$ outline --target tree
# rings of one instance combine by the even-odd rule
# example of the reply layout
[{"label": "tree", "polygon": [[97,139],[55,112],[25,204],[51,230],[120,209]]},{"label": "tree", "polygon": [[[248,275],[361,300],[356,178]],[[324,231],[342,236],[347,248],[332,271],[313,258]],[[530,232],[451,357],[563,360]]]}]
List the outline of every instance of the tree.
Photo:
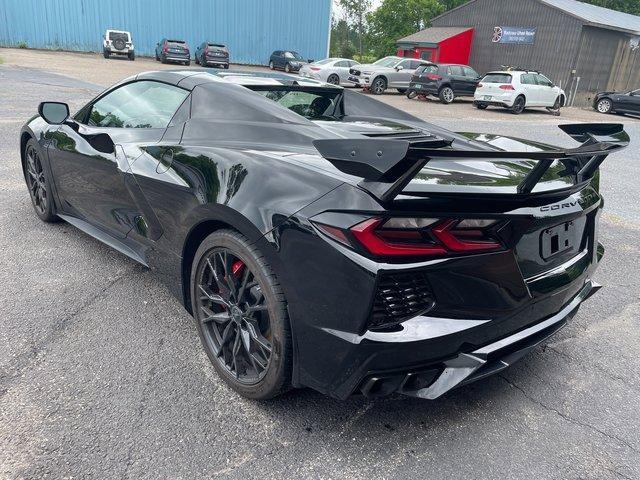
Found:
[{"label": "tree", "polygon": [[431,19],[444,11],[443,5],[437,0],[384,0],[379,8],[367,15],[367,22],[369,26],[369,34],[373,52],[379,57],[391,54],[395,51],[395,42],[399,39],[423,29],[429,25]]},{"label": "tree", "polygon": [[338,4],[344,9],[348,21],[357,24],[358,28],[358,39],[360,60],[362,59],[363,53],[363,36],[365,15],[372,6],[372,0],[338,0]]}]

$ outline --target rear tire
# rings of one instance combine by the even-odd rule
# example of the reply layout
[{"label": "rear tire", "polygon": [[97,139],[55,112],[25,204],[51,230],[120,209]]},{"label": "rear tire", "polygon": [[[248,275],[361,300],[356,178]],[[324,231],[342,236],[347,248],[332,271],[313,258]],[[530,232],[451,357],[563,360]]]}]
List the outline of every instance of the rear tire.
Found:
[{"label": "rear tire", "polygon": [[195,62],[197,65],[201,65],[201,61],[199,59],[197,55],[195,57]]},{"label": "rear tire", "polygon": [[38,217],[43,221],[49,223],[53,223],[59,221],[53,203],[53,197],[45,169],[44,158],[41,153],[39,145],[34,138],[30,138],[26,145],[23,163],[25,178],[34,210]]},{"label": "rear tire", "polygon": [[161,55],[160,60],[162,64],[167,64],[167,60],[166,57],[165,57]]},{"label": "rear tire", "polygon": [[477,109],[482,110],[487,109],[488,105],[486,104],[476,103],[475,106]]},{"label": "rear tire", "polygon": [[[204,348],[217,373],[233,390],[248,398],[262,400],[272,398],[291,388],[292,358],[292,342],[285,297],[277,278],[261,252],[244,236],[232,230],[219,230],[207,236],[198,249],[193,260],[190,279],[191,299],[197,329]],[[235,293],[230,295],[227,282],[233,282]],[[245,279],[252,287],[243,290],[241,286]],[[251,305],[260,305],[260,310],[252,310]],[[211,321],[212,313],[222,318]],[[212,275],[212,269],[216,269],[216,276]]]},{"label": "rear tire", "polygon": [[284,70],[286,73],[290,73],[291,69],[291,68],[289,64],[290,63],[286,63],[284,69]]},{"label": "rear tire", "polygon": [[110,57],[110,51],[109,51],[105,49],[103,51],[103,55],[105,59],[111,58]]},{"label": "rear tire", "polygon": [[612,112],[612,108],[613,106],[612,101],[608,98],[603,98],[598,101],[596,105],[596,109],[599,113],[608,114]]},{"label": "rear tire", "polygon": [[454,101],[455,97],[454,91],[453,91],[451,87],[447,86],[445,86],[439,90],[438,95],[441,102],[445,104],[450,104]]},{"label": "rear tire", "polygon": [[271,61],[269,63],[269,68],[270,70],[274,70],[275,66],[274,67],[274,63],[275,62]]},{"label": "rear tire", "polygon": [[522,113],[525,110],[526,106],[526,102],[525,98],[521,95],[515,99],[515,100],[513,105],[510,110],[513,114],[518,115]]},{"label": "rear tire", "polygon": [[327,83],[334,85],[339,85],[340,83],[340,79],[338,75],[336,74],[331,74],[327,79]]},{"label": "rear tire", "polygon": [[229,64],[226,64],[222,67],[225,69],[229,69]]},{"label": "rear tire", "polygon": [[406,93],[406,97],[409,99],[413,99],[414,98],[418,95],[417,91],[413,89],[409,89]]},{"label": "rear tire", "polygon": [[127,56],[128,56],[129,60],[131,61],[135,61],[135,53],[132,51],[130,51]]},{"label": "rear tire", "polygon": [[397,91],[401,94],[405,94],[407,91],[407,89],[397,89]]}]

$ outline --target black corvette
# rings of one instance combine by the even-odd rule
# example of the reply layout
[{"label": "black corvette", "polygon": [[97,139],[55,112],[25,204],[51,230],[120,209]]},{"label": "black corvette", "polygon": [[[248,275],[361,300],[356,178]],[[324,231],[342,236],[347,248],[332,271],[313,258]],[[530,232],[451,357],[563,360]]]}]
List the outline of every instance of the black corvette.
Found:
[{"label": "black corvette", "polygon": [[456,134],[424,122],[366,96],[326,84],[274,74],[212,73],[192,70],[143,73],[108,89],[70,118],[67,105],[45,101],[21,131],[20,148],[25,178],[37,216],[47,222],[63,219],[155,271],[193,315],[204,347],[220,376],[238,392],[250,398],[269,398],[291,387],[307,386],[341,399],[356,394],[375,396],[398,392],[431,400],[458,386],[503,370],[561,327],[599,287],[591,279],[604,250],[598,239],[598,216],[604,203],[598,191],[598,167],[608,154],[627,146],[628,137],[619,124],[562,125],[561,129],[581,144],[574,149],[563,149],[492,135]]},{"label": "black corvette", "polygon": [[640,89],[626,92],[600,92],[594,97],[593,104],[593,108],[599,112],[606,114],[610,113],[631,114],[635,114],[640,115]]}]

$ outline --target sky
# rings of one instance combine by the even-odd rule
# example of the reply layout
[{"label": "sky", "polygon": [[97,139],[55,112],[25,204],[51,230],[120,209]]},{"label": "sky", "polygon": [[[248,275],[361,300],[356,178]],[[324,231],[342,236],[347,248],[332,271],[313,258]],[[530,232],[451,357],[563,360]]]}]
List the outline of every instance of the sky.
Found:
[{"label": "sky", "polygon": [[[339,6],[338,4],[338,0],[333,0],[333,14],[337,16],[337,17],[341,17],[342,15],[342,10]],[[383,0],[372,0],[372,9],[377,9],[375,8],[379,7]]]}]

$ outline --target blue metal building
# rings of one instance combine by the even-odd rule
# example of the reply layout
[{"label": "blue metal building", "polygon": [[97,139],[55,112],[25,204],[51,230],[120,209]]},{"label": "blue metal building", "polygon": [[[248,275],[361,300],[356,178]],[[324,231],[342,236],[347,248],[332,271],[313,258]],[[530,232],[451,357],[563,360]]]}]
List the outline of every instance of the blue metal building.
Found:
[{"label": "blue metal building", "polygon": [[17,46],[23,42],[30,48],[56,49],[100,52],[103,33],[109,28],[127,30],[132,33],[137,55],[153,56],[156,43],[163,37],[185,39],[193,50],[202,41],[222,42],[229,46],[232,63],[267,64],[271,51],[279,49],[297,50],[303,57],[318,59],[327,57],[330,31],[331,0],[0,0],[0,46]]}]

